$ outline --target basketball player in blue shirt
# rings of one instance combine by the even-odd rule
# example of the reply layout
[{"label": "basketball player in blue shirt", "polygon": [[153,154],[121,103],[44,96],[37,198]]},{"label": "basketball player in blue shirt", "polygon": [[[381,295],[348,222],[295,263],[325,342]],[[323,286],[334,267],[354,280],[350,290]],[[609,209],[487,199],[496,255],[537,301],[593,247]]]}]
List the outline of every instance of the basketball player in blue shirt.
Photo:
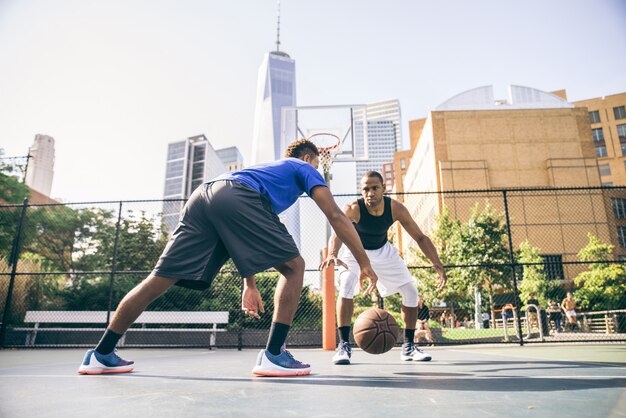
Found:
[{"label": "basketball player in blue shirt", "polygon": [[[419,228],[404,205],[400,202],[384,195],[385,187],[382,176],[376,170],[365,173],[360,182],[361,193],[362,197],[345,206],[343,211],[353,223],[369,258],[378,276],[377,288],[381,296],[385,297],[395,293],[400,293],[402,297],[402,318],[405,324],[401,360],[429,361],[432,357],[418,349],[414,343],[415,328],[417,319],[418,293],[415,281],[397,250],[387,240],[388,230],[397,220],[415,241],[431,262],[440,279],[439,290],[446,285],[446,275],[436,249],[431,241]],[[351,352],[349,337],[354,307],[353,298],[356,292],[359,281],[360,268],[356,258],[348,247],[339,260],[338,253],[342,245],[342,238],[334,233],[330,239],[329,254],[319,267],[324,268],[334,265],[339,265],[339,296],[337,302],[337,318],[340,341],[333,359],[334,364],[350,364]]]},{"label": "basketball player in blue shirt", "polygon": [[324,180],[317,170],[319,159],[318,149],[312,142],[302,139],[290,144],[282,160],[254,166],[221,176],[197,188],[190,197],[183,210],[178,224],[151,274],[123,298],[101,340],[95,348],[87,351],[77,373],[84,374],[121,373],[133,370],[133,363],[118,356],[115,349],[117,342],[150,303],[174,285],[195,289],[207,289],[224,264],[231,257],[244,281],[242,308],[246,314],[258,318],[264,307],[253,275],[272,267],[282,274],[275,291],[275,310],[266,348],[260,352],[252,373],[267,376],[289,376],[310,374],[310,366],[295,359],[285,348],[286,337],[300,299],[305,266],[293,239],[277,215],[292,205],[303,193],[307,193],[321,209],[336,232],[351,250],[362,272],[370,281],[370,289],[374,288],[377,278],[354,228],[335,202]]}]

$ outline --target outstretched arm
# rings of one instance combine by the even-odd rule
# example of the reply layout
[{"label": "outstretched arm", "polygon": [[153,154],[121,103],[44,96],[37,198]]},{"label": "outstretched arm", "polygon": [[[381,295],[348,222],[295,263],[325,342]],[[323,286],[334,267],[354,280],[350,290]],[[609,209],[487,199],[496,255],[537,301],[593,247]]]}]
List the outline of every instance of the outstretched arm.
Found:
[{"label": "outstretched arm", "polygon": [[361,276],[368,276],[370,283],[364,294],[369,294],[374,288],[378,279],[372,268],[356,230],[349,219],[336,204],[332,195],[327,187],[319,186],[312,190],[311,196],[316,203],[328,219],[339,240],[345,244],[350,250],[358,263],[361,271]]},{"label": "outstretched arm", "polygon": [[[320,266],[320,270],[331,266],[332,265],[341,265],[348,269],[346,264],[341,260],[337,257],[340,250],[343,244],[341,240],[333,230],[333,232],[329,240],[329,246],[328,253],[326,259],[321,262]],[[358,208],[356,214],[353,206],[355,203],[344,205],[343,212],[348,218],[352,222],[358,222]]]},{"label": "outstretched arm", "polygon": [[413,238],[427,258],[431,261],[436,272],[438,273],[440,280],[437,290],[443,289],[447,281],[447,277],[437,251],[433,243],[420,229],[404,205],[396,200],[392,200],[393,205],[392,209],[395,219],[399,221],[408,234]]}]

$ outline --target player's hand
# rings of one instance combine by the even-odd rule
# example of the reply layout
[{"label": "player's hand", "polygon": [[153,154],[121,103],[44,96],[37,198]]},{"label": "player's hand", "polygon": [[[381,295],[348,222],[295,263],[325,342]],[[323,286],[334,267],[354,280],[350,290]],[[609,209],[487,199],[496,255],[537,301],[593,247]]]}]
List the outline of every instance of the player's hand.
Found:
[{"label": "player's hand", "polygon": [[433,269],[438,273],[440,280],[439,284],[436,289],[437,292],[442,291],[445,286],[447,282],[447,277],[445,271],[443,267],[439,265],[433,265]]},{"label": "player's hand", "polygon": [[264,314],[264,308],[262,300],[260,293],[256,287],[251,287],[244,285],[242,296],[242,308],[243,312],[247,315],[255,318],[260,319],[259,312]]},{"label": "player's hand", "polygon": [[364,293],[365,296],[369,295],[375,288],[378,278],[371,266],[361,267],[360,270],[359,285],[361,292],[365,286],[365,282],[369,280],[369,285],[366,289]]},{"label": "player's hand", "polygon": [[348,268],[347,264],[337,257],[337,256],[330,254],[326,257],[326,259],[322,261],[319,266],[319,270],[321,271],[331,266],[342,266],[347,269],[349,269]]}]

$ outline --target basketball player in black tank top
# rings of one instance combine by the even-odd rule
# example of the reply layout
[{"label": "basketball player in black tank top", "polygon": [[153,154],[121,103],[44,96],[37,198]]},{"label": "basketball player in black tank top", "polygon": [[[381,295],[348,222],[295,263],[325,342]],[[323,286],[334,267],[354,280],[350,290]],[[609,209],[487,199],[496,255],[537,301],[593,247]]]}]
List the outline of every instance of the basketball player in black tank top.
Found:
[{"label": "basketball player in black tank top", "polygon": [[[402,318],[405,324],[403,349],[400,358],[405,361],[413,360],[428,361],[432,357],[418,349],[413,343],[417,318],[417,300],[418,296],[415,280],[396,250],[387,240],[387,232],[397,220],[416,242],[422,251],[432,263],[440,279],[439,290],[446,285],[446,275],[436,249],[431,241],[419,228],[404,205],[397,200],[384,196],[385,188],[382,177],[376,170],[365,173],[360,183],[362,197],[345,206],[343,211],[353,223],[371,262],[372,267],[378,276],[377,288],[381,296],[385,297],[395,293],[400,293],[402,297]],[[349,337],[354,307],[353,298],[357,284],[362,288],[365,277],[360,277],[360,271],[351,253],[346,250],[339,260],[338,254],[342,244],[341,240],[333,233],[330,240],[328,257],[321,263],[320,268],[336,265],[340,266],[339,279],[340,284],[337,311],[338,332],[340,339],[333,361],[336,364],[350,364],[351,352]]]}]

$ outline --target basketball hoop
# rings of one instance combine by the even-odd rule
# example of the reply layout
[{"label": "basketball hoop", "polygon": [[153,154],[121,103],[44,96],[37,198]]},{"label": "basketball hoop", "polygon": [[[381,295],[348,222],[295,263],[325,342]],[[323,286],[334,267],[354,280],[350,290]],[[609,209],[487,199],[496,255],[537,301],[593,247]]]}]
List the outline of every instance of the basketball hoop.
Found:
[{"label": "basketball hoop", "polygon": [[329,133],[316,133],[307,138],[317,146],[319,153],[319,160],[322,170],[325,174],[329,174],[334,158],[340,150],[341,140],[337,135]]}]

